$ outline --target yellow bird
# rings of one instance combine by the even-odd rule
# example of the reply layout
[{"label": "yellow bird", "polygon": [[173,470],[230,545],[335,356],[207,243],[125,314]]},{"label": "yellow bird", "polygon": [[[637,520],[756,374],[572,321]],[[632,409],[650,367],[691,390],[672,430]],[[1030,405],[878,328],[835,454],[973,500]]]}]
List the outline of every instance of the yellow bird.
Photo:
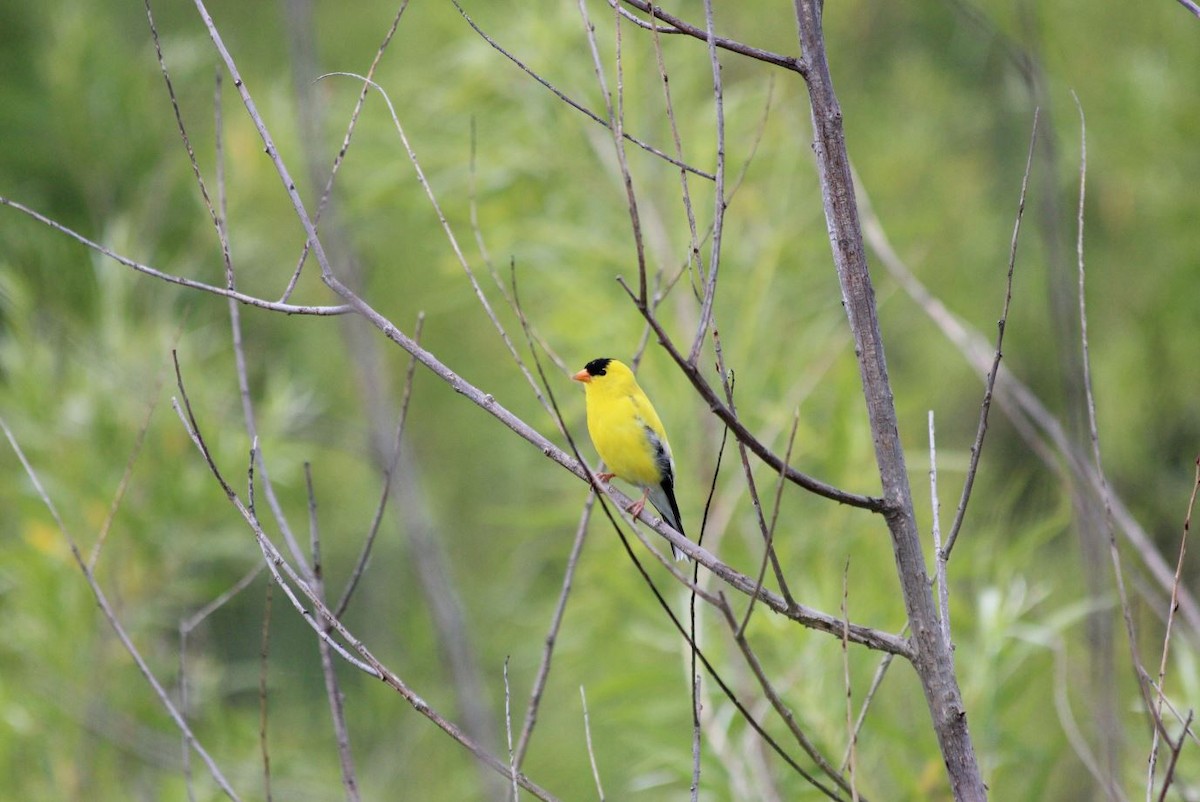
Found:
[{"label": "yellow bird", "polygon": [[[628,509],[635,518],[649,500],[668,524],[684,534],[674,490],[675,468],[666,433],[658,415],[628,366],[614,359],[598,358],[589,362],[571,378],[584,384],[588,430],[596,450],[611,472],[597,475],[606,482],[614,476],[643,489],[643,497]],[[687,559],[687,555],[672,545],[675,559]]]}]

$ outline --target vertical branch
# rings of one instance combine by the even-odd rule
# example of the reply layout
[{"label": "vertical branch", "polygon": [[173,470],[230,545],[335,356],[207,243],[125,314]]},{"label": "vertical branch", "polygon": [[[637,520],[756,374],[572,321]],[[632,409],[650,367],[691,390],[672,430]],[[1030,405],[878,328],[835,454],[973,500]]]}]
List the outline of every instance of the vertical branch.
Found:
[{"label": "vertical branch", "polygon": [[[785,484],[785,476],[781,470],[776,486],[771,519],[766,534],[766,539],[764,551],[756,581],[755,590],[751,597],[739,631],[744,634],[749,622],[757,598],[761,589],[769,559],[774,554],[773,547],[774,536],[782,501],[782,495]],[[789,462],[798,430],[799,416],[799,408],[797,407],[794,417],[783,462],[786,466]]]},{"label": "vertical branch", "polygon": [[[1086,313],[1086,291],[1084,249],[1084,217],[1086,193],[1086,126],[1083,109],[1076,95],[1075,100],[1080,119],[1081,150],[1077,220],[1078,302],[1082,356],[1083,388],[1086,400],[1087,416],[1095,472],[1100,478],[1100,494],[1104,507],[1104,522],[1117,592],[1125,628],[1131,663],[1144,706],[1156,730],[1163,729],[1163,722],[1157,715],[1150,688],[1151,683],[1140,657],[1132,610],[1125,584],[1122,563],[1117,541],[1111,502],[1102,465],[1095,401],[1091,376],[1087,318]],[[1108,763],[1104,778],[1104,790],[1111,799],[1119,799],[1121,792],[1118,783],[1116,760],[1116,738],[1108,738]]]},{"label": "vertical branch", "polygon": [[[1178,595],[1187,548],[1187,541],[1192,517],[1200,487],[1200,457],[1197,457],[1195,478],[1183,526],[1174,584],[1168,609],[1162,652],[1156,685],[1157,689],[1155,715],[1158,720],[1162,721],[1162,710],[1165,699],[1164,685],[1172,631],[1178,604]],[[1155,728],[1153,735],[1148,767],[1147,797],[1151,793],[1157,761],[1160,738],[1160,728]],[[1187,734],[1187,725],[1180,734],[1181,743]]]},{"label": "vertical branch", "polygon": [[591,515],[597,497],[594,487],[587,496],[564,574],[559,596],[546,637],[542,657],[527,707],[524,721],[515,752],[515,766],[519,768],[523,762],[536,721],[541,699],[548,679],[554,649],[577,567],[578,562],[586,536]]},{"label": "vertical branch", "polygon": [[930,466],[930,482],[933,548],[936,561],[936,580],[938,591],[939,616],[943,637],[948,644],[952,644],[949,615],[949,594],[947,582],[947,567],[948,555],[942,549],[940,521],[940,501],[938,492],[934,411],[928,410],[928,421]]},{"label": "vertical branch", "polygon": [[215,761],[198,741],[185,719],[136,647],[118,618],[106,595],[88,566],[75,539],[70,533],[49,496],[4,419],[0,417],[0,426],[42,501],[50,512],[66,542],[72,555],[94,596],[99,607],[125,649],[134,661],[139,671],[150,685],[162,705],[188,742],[189,746],[197,752],[209,770],[211,776],[223,793],[236,802],[239,797],[222,773]]},{"label": "vertical branch", "polygon": [[967,725],[966,713],[952,663],[949,646],[941,634],[924,561],[884,352],[873,288],[867,266],[840,109],[834,90],[825,52],[821,0],[794,0],[800,43],[809,66],[808,83],[814,138],[813,144],[830,242],[855,346],[886,507],[883,513],[890,529],[897,570],[912,631],[913,665],[920,679],[954,794],[960,800],[984,800],[987,795]]},{"label": "vertical branch", "polygon": [[[688,171],[681,167],[680,172],[681,195],[682,203],[688,223],[690,237],[687,266],[692,268],[693,281],[697,283],[703,282],[704,272],[695,212],[691,199]],[[651,23],[650,29],[663,91],[666,117],[671,131],[676,159],[682,163],[684,157],[681,138],[675,114],[663,52],[660,27]],[[620,12],[619,0],[612,0],[616,9]],[[653,20],[653,3],[650,14]]]},{"label": "vertical branch", "polygon": [[849,771],[849,781],[853,802],[858,802],[859,796],[856,783],[857,775],[857,733],[853,725],[853,703],[848,644],[849,621],[848,614],[848,576],[850,561],[847,557],[843,572],[841,608],[843,627],[841,646],[845,692],[846,722],[848,735],[847,754],[847,763]]},{"label": "vertical branch", "polygon": [[503,666],[504,698],[505,702],[504,709],[506,740],[509,758],[509,767],[511,778],[512,802],[519,802],[519,786],[517,782],[517,774],[518,770],[513,743],[511,707],[511,691],[508,672],[509,656],[506,656]]},{"label": "vertical branch", "polygon": [[[344,699],[336,672],[327,638],[319,637],[317,642],[324,681],[337,746],[343,786],[348,802],[356,802],[360,797],[344,708]],[[312,480],[311,465],[305,461],[304,470],[308,501],[313,592],[324,604],[326,600],[320,545],[316,498]],[[332,631],[332,622],[328,619],[320,623],[326,636]]]},{"label": "vertical branch", "polygon": [[706,276],[699,325],[688,359],[689,364],[695,365],[712,319],[718,273],[724,214],[726,206],[725,187],[725,142],[723,93],[720,62],[718,57],[715,38],[712,0],[705,0],[705,17],[707,42],[713,78],[714,109],[716,126],[716,157],[713,223],[710,244],[709,268]]},{"label": "vertical branch", "polygon": [[[274,581],[272,576],[268,575],[266,586],[260,648],[259,707],[259,738],[263,772],[264,794],[266,802],[272,802],[270,757],[267,734],[268,726],[268,661],[270,641],[270,630]],[[258,567],[260,570],[263,564],[259,563]]]},{"label": "vertical branch", "polygon": [[604,802],[605,798],[600,778],[592,740],[589,715],[584,687],[581,685],[580,690],[587,750],[592,771],[594,781],[600,802]]},{"label": "vertical branch", "polygon": [[[583,21],[596,76],[604,99],[609,129],[613,138],[615,151],[625,190],[637,258],[639,277],[639,301],[643,307],[649,303],[646,260],[637,201],[625,149],[624,119],[620,111],[614,112],[613,101],[607,85],[595,37],[595,27],[589,17],[584,0],[578,0],[578,7]],[[619,15],[617,15],[617,38],[619,48],[620,37]],[[618,102],[622,87],[618,84]]]},{"label": "vertical branch", "polygon": [[1035,109],[1025,170],[1023,176],[1017,212],[1009,252],[1006,289],[1001,316],[997,324],[997,339],[993,358],[985,384],[985,391],[975,440],[971,448],[970,461],[956,513],[946,543],[944,556],[939,551],[939,559],[947,561],[960,532],[977,473],[988,422],[994,389],[1002,357],[1002,349],[1012,295],[1013,279],[1020,233],[1026,202],[1026,196],[1037,139],[1039,112]]}]

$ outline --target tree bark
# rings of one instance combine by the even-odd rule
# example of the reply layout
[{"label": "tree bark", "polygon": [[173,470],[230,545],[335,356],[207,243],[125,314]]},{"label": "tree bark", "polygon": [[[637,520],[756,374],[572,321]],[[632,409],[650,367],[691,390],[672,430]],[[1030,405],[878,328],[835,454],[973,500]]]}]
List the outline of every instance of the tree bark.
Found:
[{"label": "tree bark", "polygon": [[956,800],[986,800],[987,792],[979,770],[954,669],[951,648],[941,634],[915,518],[880,331],[873,288],[868,270],[840,110],[833,88],[824,47],[821,0],[794,0],[811,108],[816,162],[822,189],[827,226],[843,298],[854,340],[886,507],[883,513],[891,534],[892,545],[911,630],[912,662],[922,685]]}]

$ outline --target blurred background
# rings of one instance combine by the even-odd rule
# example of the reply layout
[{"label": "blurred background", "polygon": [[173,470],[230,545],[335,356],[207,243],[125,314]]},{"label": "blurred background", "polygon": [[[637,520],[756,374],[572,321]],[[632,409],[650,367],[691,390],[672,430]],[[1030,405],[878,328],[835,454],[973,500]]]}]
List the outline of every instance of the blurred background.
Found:
[{"label": "blurred background", "polygon": [[[826,6],[829,58],[859,179],[899,257],[952,313],[993,341],[1035,107],[1040,117],[1001,370],[1023,380],[1089,457],[1079,338],[1076,244],[1082,107],[1087,127],[1086,259],[1089,341],[1101,451],[1111,488],[1173,571],[1200,448],[1200,201],[1199,20],[1170,0],[1102,8],[1088,2],[879,4],[850,1]],[[182,625],[262,561],[250,532],[227,502],[172,410],[174,349],[216,461],[244,489],[248,449],[226,300],[139,275],[10,208],[0,208],[0,411],[85,554],[107,532],[95,574],[156,676],[178,694]],[[1042,447],[995,407],[975,492],[949,572],[957,667],[984,776],[998,799],[1090,799],[1143,794],[1150,741],[1112,578],[1104,513],[1061,453]],[[520,327],[489,272],[516,277],[529,323],[571,372],[598,355],[630,359],[645,339],[644,324],[614,278],[637,282],[635,247],[610,135],[506,61],[446,2],[413,2],[376,72],[480,285],[526,359]],[[587,488],[423,368],[416,370],[393,496],[368,570],[344,620],[380,658],[449,719],[470,721],[503,759],[506,660],[515,728],[519,731]],[[178,132],[141,3],[0,2],[0,192],[119,253],[169,273],[223,286],[221,250]],[[729,201],[715,317],[746,425],[781,454],[798,410],[792,465],[855,493],[879,492],[858,375],[826,236],[803,83],[796,75],[723,52]],[[7,443],[0,454],[0,772],[13,799],[187,799],[180,736],[102,617],[57,527]],[[691,780],[691,720],[686,652],[603,518],[596,516],[583,550],[524,770],[561,799],[595,798],[578,689],[584,686],[599,774],[608,799],[681,799]],[[329,595],[341,593],[377,507],[409,357],[359,321],[241,308],[249,384],[264,458],[292,528],[307,542],[306,462],[311,466]],[[321,228],[335,264],[373,306],[409,334],[423,313],[422,343],[452,369],[565,448],[482,308],[420,184],[380,95],[369,96]],[[362,83],[326,72],[366,72],[398,9],[394,3],[296,3],[212,3],[209,9],[310,209],[320,196]],[[221,163],[238,289],[273,300],[283,294],[305,235],[228,77],[217,92],[218,58],[193,4],[173,0],[152,6],[182,118],[211,195]],[[922,531],[930,531],[927,411],[935,412],[943,527],[952,519],[980,412],[981,374],[871,254],[883,330]],[[259,748],[261,642],[268,590],[262,574],[190,632],[185,646],[189,721],[243,798],[265,797]],[[882,520],[786,489],[775,541],[796,600],[837,615],[846,582],[851,620],[896,633],[906,621]],[[488,799],[504,794],[470,756],[380,683],[339,665],[363,798]],[[734,448],[716,468],[722,429],[651,336],[640,374],[672,436],[684,519],[695,538],[717,472],[705,537],[728,563],[755,574],[762,543]],[[278,591],[271,602],[267,732],[274,799],[333,799],[343,794],[315,639]],[[897,662],[875,698],[857,749],[858,788],[874,798],[948,799],[949,791],[918,682]],[[809,735],[836,763],[847,745],[841,646],[759,609],[748,634]],[[465,2],[483,30],[565,94],[602,115],[604,106],[576,3]],[[707,696],[703,800],[816,798],[818,794],[772,756],[720,695]],[[674,278],[686,262],[689,239],[677,168],[629,146],[650,269]],[[662,37],[685,159],[712,171],[716,151],[711,68],[702,41]],[[673,148],[651,36],[621,25],[625,128],[667,152]],[[785,55],[799,52],[790,3],[715,3],[718,32]],[[1120,536],[1142,659],[1157,673],[1167,601],[1141,556]],[[1200,704],[1197,630],[1183,622],[1172,640],[1166,689],[1181,711]],[[775,734],[785,735],[714,615],[704,637],[727,679]],[[699,309],[686,272],[659,309],[669,334],[690,344]],[[543,353],[551,390],[586,457],[582,394]],[[610,87],[617,86],[612,10],[588,2]],[[852,647],[849,666],[856,712],[880,657]],[[334,304],[312,261],[296,286],[294,303]],[[701,235],[712,221],[713,184],[689,179]],[[1182,798],[1200,798],[1200,773],[1181,761],[1176,782]],[[220,793],[193,756],[191,794],[211,800]],[[772,497],[775,476],[755,467],[760,493]],[[1197,589],[1195,556],[1185,564],[1183,586]],[[676,11],[702,26],[699,3]]]}]

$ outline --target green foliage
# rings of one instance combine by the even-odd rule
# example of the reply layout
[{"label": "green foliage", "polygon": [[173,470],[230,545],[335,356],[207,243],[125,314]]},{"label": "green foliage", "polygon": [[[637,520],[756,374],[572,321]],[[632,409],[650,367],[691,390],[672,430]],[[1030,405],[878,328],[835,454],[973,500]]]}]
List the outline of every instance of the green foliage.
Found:
[{"label": "green foliage", "polygon": [[[1176,4],[1108,9],[1065,0],[1034,9],[851,3],[827,7],[828,46],[856,169],[899,253],[949,309],[992,338],[1034,107],[1042,105],[1041,139],[1021,241],[1004,364],[1069,420],[1074,341],[1061,342],[1055,286],[1073,286],[1079,136],[1073,91],[1088,116],[1088,326],[1103,450],[1113,483],[1173,564],[1200,432],[1195,298],[1200,120],[1186,100],[1199,67],[1194,22]],[[254,540],[209,473],[173,410],[175,349],[198,420],[225,478],[243,492],[249,455],[225,300],[142,277],[15,212],[0,207],[0,411],[87,558],[101,540],[96,576],[156,676],[178,697],[180,625],[261,561]],[[519,323],[494,283],[515,274],[528,320],[568,366],[635,353],[645,328],[614,276],[637,285],[635,244],[609,134],[531,80],[473,33],[450,4],[413,3],[377,73],[484,293],[526,359]],[[508,658],[514,730],[519,732],[586,488],[422,368],[416,374],[397,491],[346,625],[433,707],[457,722],[462,713],[413,553],[415,533],[440,543],[495,720],[494,751],[504,756],[502,667]],[[1063,730],[1064,701],[1095,744],[1089,619],[1113,624],[1117,711],[1126,744],[1115,774],[1132,795],[1142,788],[1147,743],[1114,598],[1090,598],[1068,487],[995,408],[981,472],[950,571],[957,668],[985,776],[997,798],[1086,798],[1092,782]],[[0,5],[0,191],[126,256],[195,280],[224,285],[220,248],[180,139],[139,5],[61,2]],[[746,169],[727,210],[716,317],[744,423],[781,455],[798,409],[793,465],[855,493],[878,493],[871,440],[811,159],[807,99],[798,77],[722,54],[729,183]],[[0,770],[14,799],[185,798],[179,734],[98,611],[56,525],[9,447],[0,448]],[[594,792],[578,689],[585,687],[595,754],[608,799],[681,797],[691,780],[688,654],[597,509],[590,527],[524,770],[563,799],[589,798]],[[409,358],[372,332],[378,352],[364,350],[349,319],[288,317],[242,307],[248,376],[262,452],[293,531],[308,543],[306,464],[312,465],[327,586],[336,598],[350,573],[382,492],[363,377],[369,372],[397,407]],[[407,159],[384,103],[370,95],[333,193],[332,215],[356,261],[366,299],[407,333],[424,313],[423,344],[454,370],[565,448],[484,314]],[[978,417],[980,379],[881,268],[872,267],[921,527],[929,531],[926,411],[936,411],[943,532],[952,518]],[[837,615],[846,586],[851,620],[895,633],[905,624],[886,528],[878,518],[785,489],[776,542],[792,591],[802,603]],[[191,633],[186,651],[190,722],[240,794],[262,798],[258,731],[265,574]],[[313,634],[275,587],[271,606],[268,739],[275,798],[328,800],[341,794],[337,756]],[[427,799],[487,798],[476,762],[385,686],[339,665],[363,798],[419,787]],[[232,256],[240,290],[275,300],[299,260],[304,233],[227,78],[221,132]],[[857,749],[857,784],[870,798],[949,798],[925,703],[912,669],[897,660],[875,698]],[[847,744],[843,654],[837,641],[757,608],[747,633],[780,693],[818,747],[837,763]],[[278,6],[248,3],[211,10],[311,210],[324,185],[310,174],[296,116],[291,57]],[[574,4],[479,4],[466,10],[490,34],[558,88],[603,116],[604,106]],[[640,371],[677,449],[683,519],[698,537],[723,431],[651,337]],[[818,798],[770,756],[729,702],[707,681],[703,799]],[[217,198],[212,45],[190,7],[154,8],[166,60],[208,193]],[[651,275],[674,278],[687,262],[688,230],[676,167],[628,146]],[[709,170],[716,155],[710,68],[702,42],[662,37],[685,160]],[[721,461],[704,542],[741,571],[757,574],[762,544],[733,442]],[[389,3],[315,9],[320,70],[365,72],[395,10]],[[651,38],[622,24],[624,108],[629,132],[672,151]],[[715,615],[703,611],[703,643],[727,680],[789,754],[800,755]],[[716,5],[717,28],[760,46],[795,53],[794,24],[783,4]],[[360,84],[332,75],[314,86],[327,111],[318,165],[336,154]],[[690,344],[699,314],[688,268],[659,309],[670,335]],[[1166,686],[1192,707],[1200,690],[1195,645],[1176,635]],[[578,390],[542,356],[571,435],[589,460]],[[1155,671],[1161,646],[1160,605],[1136,607],[1142,654]],[[848,667],[856,716],[880,656],[851,646]],[[609,88],[617,85],[610,11],[591,3]],[[333,303],[310,257],[293,302]],[[711,218],[712,184],[688,178],[702,236]],[[753,476],[769,518],[778,476],[756,465]],[[197,799],[220,798],[197,756],[190,757]],[[678,615],[687,601],[656,567],[651,572]],[[471,230],[473,211],[491,263],[485,263]]]}]

